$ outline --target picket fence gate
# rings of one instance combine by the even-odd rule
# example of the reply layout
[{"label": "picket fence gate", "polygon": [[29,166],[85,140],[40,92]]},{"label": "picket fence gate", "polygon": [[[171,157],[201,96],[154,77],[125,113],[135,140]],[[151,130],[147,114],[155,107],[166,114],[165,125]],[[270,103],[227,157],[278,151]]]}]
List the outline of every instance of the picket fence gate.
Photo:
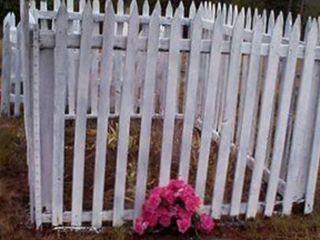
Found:
[{"label": "picket fence gate", "polygon": [[[192,2],[187,15],[182,3],[174,10],[169,1],[163,17],[158,1],[151,14],[147,0],[143,6],[142,15],[139,15],[136,1],[131,2],[129,14],[122,1],[118,1],[116,14],[111,2],[107,1],[103,13],[99,1],[94,0],[92,8],[90,1],[80,0],[79,10],[75,12],[73,0],[62,2],[54,0],[54,9],[48,9],[46,1],[21,1],[21,22],[16,26],[14,14],[9,13],[4,21],[3,66],[1,93],[1,114],[20,116],[22,104],[26,129],[29,176],[31,217],[39,228],[43,223],[50,223],[54,226],[69,224],[76,229],[89,221],[94,228],[100,228],[103,222],[111,221],[115,227],[138,216],[146,195],[152,119],[160,119],[163,123],[159,179],[159,185],[165,185],[170,179],[173,149],[177,147],[175,143],[175,120],[183,121],[178,174],[179,178],[188,181],[189,177],[194,128],[200,131],[199,157],[196,171],[195,188],[200,197],[205,198],[210,149],[213,143],[219,144],[217,155],[211,203],[204,205],[202,209],[218,220],[222,215],[254,217],[261,211],[266,217],[278,212],[287,215],[291,214],[294,203],[304,203],[304,213],[311,213],[313,209],[320,153],[320,131],[319,78],[320,70],[319,21],[309,18],[303,35],[299,15],[294,22],[290,13],[285,20],[281,12],[276,18],[273,11],[259,13],[256,8],[252,13],[250,8],[238,10],[237,6],[222,4],[202,3],[197,10]],[[134,208],[125,208],[126,176],[130,135],[130,122],[140,118],[141,127],[137,165]],[[96,118],[97,124],[96,133],[93,196],[91,212],[83,209],[87,120]],[[106,153],[108,124],[113,119],[118,119],[118,131],[115,178],[113,205],[111,209],[104,209],[106,167],[109,157]],[[71,210],[65,206],[65,182],[66,121],[75,121]],[[226,190],[230,155],[236,156],[231,199],[226,202],[224,196]],[[250,169],[247,201],[243,201],[245,179]],[[179,100],[179,88],[183,88],[183,100]]]}]

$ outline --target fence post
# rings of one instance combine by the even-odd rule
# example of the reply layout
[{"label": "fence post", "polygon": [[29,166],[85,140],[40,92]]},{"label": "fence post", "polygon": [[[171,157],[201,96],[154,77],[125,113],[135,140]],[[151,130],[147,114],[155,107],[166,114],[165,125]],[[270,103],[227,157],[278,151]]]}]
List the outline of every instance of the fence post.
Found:
[{"label": "fence post", "polygon": [[[10,38],[10,31],[11,25],[9,20],[8,22],[4,22],[3,35],[3,48],[2,46],[3,52],[2,74],[1,89],[1,114],[4,115],[9,116],[10,114],[10,94],[11,74],[12,52],[12,48]],[[6,15],[10,17],[10,14]]]},{"label": "fence post", "polygon": [[287,188],[285,189],[283,209],[283,213],[287,215],[291,215],[292,205],[293,201],[299,200],[304,196],[308,169],[308,164],[310,161],[310,156],[312,141],[312,136],[316,111],[316,107],[319,82],[319,77],[314,78],[315,53],[318,37],[318,27],[316,21],[312,21],[309,31],[306,38],[307,41],[302,76],[297,105],[293,134],[288,170],[287,181]]},{"label": "fence post", "polygon": [[128,31],[128,37],[126,49],[126,53],[124,77],[122,93],[121,98],[120,117],[119,124],[119,136],[118,143],[115,182],[114,208],[113,217],[113,226],[118,226],[122,225],[123,221],[123,214],[125,198],[126,173],[128,154],[130,122],[130,117],[133,111],[133,92],[134,88],[133,84],[134,82],[132,76],[134,76],[135,70],[135,58],[137,51],[137,42],[139,27],[138,9],[136,1],[133,1],[130,8],[130,15]]},{"label": "fence post", "polygon": [[63,1],[60,8],[58,10],[56,24],[56,37],[55,35],[56,44],[54,52],[54,89],[53,93],[54,97],[53,122],[53,147],[52,170],[52,222],[53,226],[62,225],[63,221],[63,193],[64,171],[64,158],[65,150],[64,152],[65,142],[65,117],[66,95],[67,80],[68,74],[67,67],[68,54],[67,45],[68,15],[64,1]]},{"label": "fence post", "polygon": [[112,64],[114,50],[113,50],[115,38],[115,15],[112,2],[108,0],[105,7],[105,16],[103,28],[103,44],[102,51],[101,70],[100,77],[101,75],[100,93],[98,100],[97,134],[96,139],[97,143],[96,148],[95,160],[94,181],[92,212],[92,226],[96,228],[100,228],[102,224],[102,215],[105,185],[106,152],[108,129],[108,119],[110,111],[110,90],[112,78]]}]

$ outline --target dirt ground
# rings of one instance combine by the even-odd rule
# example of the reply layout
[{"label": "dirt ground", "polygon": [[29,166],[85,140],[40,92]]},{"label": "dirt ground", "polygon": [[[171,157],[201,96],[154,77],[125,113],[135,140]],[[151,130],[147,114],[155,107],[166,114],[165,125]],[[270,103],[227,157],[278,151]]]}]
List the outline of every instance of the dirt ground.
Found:
[{"label": "dirt ground", "polygon": [[[85,232],[60,232],[50,230],[50,227],[45,226],[42,231],[35,231],[34,227],[29,221],[28,210],[28,194],[26,157],[25,156],[26,148],[23,123],[22,119],[0,119],[0,240],[23,239],[42,239],[46,240],[53,239],[126,239],[196,239],[191,232],[183,236],[173,233],[161,233],[144,236],[143,238],[136,236],[128,225],[117,229],[113,229],[109,227],[105,227],[101,234],[97,234]],[[275,217],[268,219],[259,216],[257,219],[248,221],[229,219],[224,219],[218,222],[218,226],[210,237],[202,238],[205,239],[292,239],[320,239],[320,188],[318,185],[316,197],[316,207],[314,213],[308,216],[303,216],[299,210],[290,217]],[[135,143],[133,138],[130,154],[136,155]],[[126,205],[131,207],[130,192],[127,195]],[[111,149],[107,149],[112,153],[112,144],[113,139],[109,138]],[[109,201],[107,200],[104,206],[108,207],[112,197],[111,195]],[[90,148],[88,148],[86,155],[90,160]],[[151,182],[147,187],[150,188],[157,182]],[[160,153],[154,151],[155,156]],[[90,205],[90,198],[86,204]],[[127,188],[133,183],[129,182]],[[95,132],[90,132],[94,136]],[[196,139],[198,134],[194,134]],[[157,140],[152,144],[157,144]],[[215,147],[211,150],[215,152]],[[136,135],[133,131],[132,136]],[[65,190],[68,191],[68,185]],[[133,175],[132,179],[136,179]]]}]

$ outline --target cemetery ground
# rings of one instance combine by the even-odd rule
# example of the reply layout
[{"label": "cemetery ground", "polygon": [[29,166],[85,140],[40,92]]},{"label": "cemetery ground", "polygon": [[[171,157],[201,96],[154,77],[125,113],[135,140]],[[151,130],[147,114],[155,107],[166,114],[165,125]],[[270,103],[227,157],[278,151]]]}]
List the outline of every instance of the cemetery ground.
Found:
[{"label": "cemetery ground", "polygon": [[[60,232],[51,230],[49,226],[44,226],[42,231],[34,231],[34,225],[30,223],[28,214],[29,208],[28,204],[29,200],[28,185],[28,177],[26,161],[26,145],[24,133],[23,119],[1,118],[0,121],[0,240],[5,239],[88,239],[167,239],[195,239],[192,233],[186,235],[182,237],[174,233],[160,233],[147,235],[143,237],[139,237],[133,233],[129,224],[122,227],[113,229],[107,225],[100,234],[85,232]],[[298,210],[290,217],[282,217],[278,216],[268,219],[259,216],[254,220],[249,220],[245,221],[241,218],[237,220],[231,219],[223,219],[219,222],[212,235],[203,239],[282,239],[305,240],[320,239],[320,186],[317,187],[315,211],[312,215],[304,216],[299,211],[299,206],[294,210]],[[134,186],[134,161],[137,144],[135,137],[140,129],[133,129],[131,134],[128,165],[127,189]],[[115,153],[112,147],[112,141],[116,141],[116,123],[110,123],[108,142],[111,147],[107,150],[112,163]],[[90,159],[90,142],[94,142],[94,131],[86,133],[88,138],[87,144],[86,159]],[[151,147],[151,154],[157,155],[158,151],[155,146],[161,145],[161,141],[157,142],[156,137]],[[158,165],[153,163],[155,167],[150,169],[149,178],[153,179],[152,175],[156,176],[158,169]],[[127,190],[126,196],[126,206],[132,206],[131,192]],[[107,207],[113,194],[106,193],[106,199],[105,206]],[[85,190],[92,191],[90,179],[85,183]],[[70,182],[66,176],[66,191],[70,191]],[[113,183],[112,178],[109,173],[107,188]],[[66,165],[70,156],[67,146],[66,146]],[[84,208],[90,207],[90,199],[84,202]],[[90,166],[86,166],[86,176],[92,171]],[[148,181],[148,189],[158,183]],[[72,131],[73,125],[67,122],[67,130]],[[66,141],[72,141],[66,131]],[[70,199],[66,199],[64,203],[68,206]],[[197,144],[196,136],[193,143]],[[154,158],[150,157],[151,165]],[[212,151],[217,151],[213,146]],[[133,124],[134,128],[139,124]]]}]

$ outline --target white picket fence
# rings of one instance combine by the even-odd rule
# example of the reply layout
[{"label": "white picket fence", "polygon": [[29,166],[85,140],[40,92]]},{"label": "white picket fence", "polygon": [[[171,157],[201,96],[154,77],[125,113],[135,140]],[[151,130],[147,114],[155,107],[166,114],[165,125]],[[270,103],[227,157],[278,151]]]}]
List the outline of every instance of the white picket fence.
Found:
[{"label": "white picket fence", "polygon": [[[299,16],[294,22],[290,13],[285,20],[281,12],[277,17],[272,13],[253,11],[253,16],[250,8],[238,10],[237,6],[205,3],[198,8],[192,3],[187,17],[182,3],[174,11],[169,1],[164,17],[158,2],[150,15],[148,1],[144,3],[142,15],[138,14],[136,2],[132,2],[127,12],[123,5],[123,1],[119,1],[116,14],[111,3],[107,2],[103,14],[98,0],[93,0],[93,7],[84,0],[80,1],[79,13],[75,11],[73,0],[68,0],[66,5],[57,0],[52,10],[47,9],[46,1],[41,1],[39,10],[35,1],[31,1],[31,6],[21,0],[21,22],[16,28],[12,15],[8,15],[4,29],[4,53],[1,109],[4,114],[10,115],[10,103],[14,102],[14,115],[20,115],[20,102],[24,102],[24,116],[27,134],[31,215],[39,228],[44,223],[50,223],[55,226],[71,223],[71,227],[79,227],[86,222],[91,222],[92,227],[99,228],[106,221],[112,221],[115,227],[139,215],[146,193],[152,119],[162,119],[163,123],[159,179],[160,186],[166,184],[170,177],[174,144],[175,120],[183,120],[178,176],[185,181],[189,179],[193,130],[198,129],[201,133],[195,188],[200,197],[205,197],[210,150],[213,142],[219,144],[211,205],[203,205],[203,209],[218,219],[222,215],[254,217],[261,211],[267,217],[276,212],[291,215],[293,203],[305,203],[304,213],[312,213],[317,179],[320,153],[320,130],[319,79],[320,69],[319,22],[310,18],[302,35]],[[130,124],[133,119],[141,119],[140,142],[138,152],[134,209],[125,209],[126,177],[130,131]],[[105,175],[108,159],[106,155],[108,120],[119,118],[115,179],[113,206],[111,210],[104,209]],[[92,211],[83,211],[85,160],[87,123],[90,118],[97,120]],[[65,130],[67,119],[75,122],[71,210],[64,206],[65,190]],[[227,185],[229,163],[232,155],[236,156],[231,200],[226,202],[224,198]],[[247,169],[251,170],[247,201],[243,202],[245,180]],[[184,86],[182,108],[178,103],[180,86]]]}]

